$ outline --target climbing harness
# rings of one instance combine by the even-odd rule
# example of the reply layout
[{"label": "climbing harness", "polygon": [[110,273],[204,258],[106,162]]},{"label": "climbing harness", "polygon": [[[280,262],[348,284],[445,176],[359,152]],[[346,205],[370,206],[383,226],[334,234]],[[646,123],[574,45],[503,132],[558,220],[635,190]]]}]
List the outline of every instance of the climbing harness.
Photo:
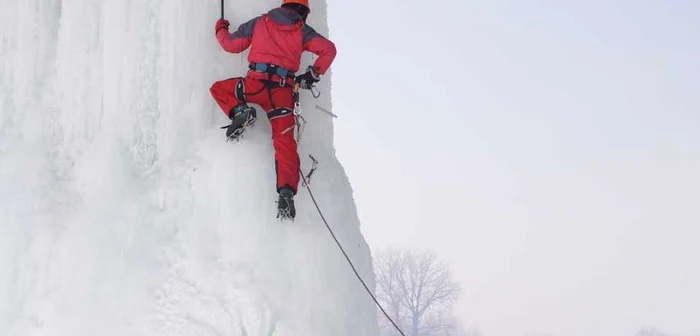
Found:
[{"label": "climbing harness", "polygon": [[[269,100],[272,110],[268,112],[268,118],[280,117],[294,112],[286,108],[278,108],[275,104],[272,95],[272,90],[288,86],[289,83],[294,83],[296,77],[294,73],[282,67],[273,64],[263,63],[249,63],[249,70],[267,74],[267,79],[261,81],[264,86],[254,93],[245,93],[245,85],[246,77],[241,77],[236,85],[235,92],[236,99],[242,102],[241,105],[247,105],[247,97],[253,96],[261,93],[265,90],[267,90]],[[240,136],[244,133],[245,129],[252,127],[255,121],[255,116],[251,121],[247,120],[243,123],[241,128],[237,129],[227,137],[227,141],[240,140]],[[233,118],[229,115],[232,120],[232,124],[221,127],[221,129],[228,129],[233,123]]]},{"label": "climbing harness", "polygon": [[273,78],[275,76],[280,79],[277,83],[282,87],[287,86],[287,80],[291,80],[293,83],[296,78],[295,74],[291,71],[287,69],[273,64],[265,63],[249,63],[249,69],[257,72],[264,73],[268,75],[268,81],[274,81]]}]

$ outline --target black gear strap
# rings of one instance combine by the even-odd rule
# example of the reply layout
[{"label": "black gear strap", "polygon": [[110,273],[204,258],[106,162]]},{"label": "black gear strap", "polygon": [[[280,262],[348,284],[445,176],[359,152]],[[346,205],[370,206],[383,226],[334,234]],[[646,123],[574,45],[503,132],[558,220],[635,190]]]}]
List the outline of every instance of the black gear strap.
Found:
[{"label": "black gear strap", "polygon": [[247,103],[246,96],[253,96],[258,94],[265,90],[266,88],[264,85],[259,91],[252,93],[245,93],[245,82],[246,78],[240,78],[240,79],[237,84],[235,90],[235,95],[238,100],[244,102],[242,103]]},{"label": "black gear strap", "polygon": [[242,77],[238,82],[236,86],[235,97],[240,101],[244,101],[245,103],[244,81],[244,80]]},{"label": "black gear strap", "polygon": [[278,117],[282,117],[293,113],[293,110],[292,110],[288,108],[276,108],[268,112],[268,117],[269,119],[273,119]]}]

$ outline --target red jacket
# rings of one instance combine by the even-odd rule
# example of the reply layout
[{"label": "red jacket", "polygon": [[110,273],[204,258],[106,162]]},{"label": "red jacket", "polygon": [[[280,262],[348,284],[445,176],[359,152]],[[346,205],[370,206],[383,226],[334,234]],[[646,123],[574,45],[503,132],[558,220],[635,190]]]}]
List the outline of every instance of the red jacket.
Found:
[{"label": "red jacket", "polygon": [[328,70],[336,55],[336,49],[333,43],[319,34],[311,27],[305,24],[300,16],[294,11],[281,7],[272,10],[239,26],[238,30],[231,35],[226,29],[221,29],[216,32],[217,39],[224,50],[233,53],[238,53],[242,52],[252,45],[248,58],[249,63],[267,63],[276,65],[294,72],[298,72],[301,61],[302,51],[309,51],[319,56],[313,66],[316,74],[323,74]]}]

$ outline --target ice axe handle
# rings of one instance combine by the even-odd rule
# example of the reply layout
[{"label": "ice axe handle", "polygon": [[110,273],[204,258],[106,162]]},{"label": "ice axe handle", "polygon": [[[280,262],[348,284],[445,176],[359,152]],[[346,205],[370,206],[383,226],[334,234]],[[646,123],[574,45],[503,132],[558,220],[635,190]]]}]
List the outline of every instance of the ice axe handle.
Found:
[{"label": "ice axe handle", "polygon": [[224,1],[226,0],[221,0],[221,19],[224,19]]}]

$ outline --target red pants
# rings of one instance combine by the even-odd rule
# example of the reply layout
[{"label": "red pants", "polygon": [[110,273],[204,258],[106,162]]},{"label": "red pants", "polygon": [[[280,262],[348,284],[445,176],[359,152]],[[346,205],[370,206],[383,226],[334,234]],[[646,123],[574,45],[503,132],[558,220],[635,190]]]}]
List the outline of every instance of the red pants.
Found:
[{"label": "red pants", "polygon": [[[263,81],[247,77],[245,78],[234,78],[217,82],[213,84],[210,90],[212,95],[227,116],[234,107],[245,102],[258,104],[267,114],[271,124],[273,144],[275,151],[275,162],[277,177],[277,191],[286,186],[291,187],[296,194],[299,181],[299,168],[300,162],[297,150],[297,143],[294,136],[295,119],[293,113],[294,105],[292,88],[276,86],[270,89],[266,87]],[[237,94],[237,87],[240,83],[238,93],[244,92],[244,98]]]}]

